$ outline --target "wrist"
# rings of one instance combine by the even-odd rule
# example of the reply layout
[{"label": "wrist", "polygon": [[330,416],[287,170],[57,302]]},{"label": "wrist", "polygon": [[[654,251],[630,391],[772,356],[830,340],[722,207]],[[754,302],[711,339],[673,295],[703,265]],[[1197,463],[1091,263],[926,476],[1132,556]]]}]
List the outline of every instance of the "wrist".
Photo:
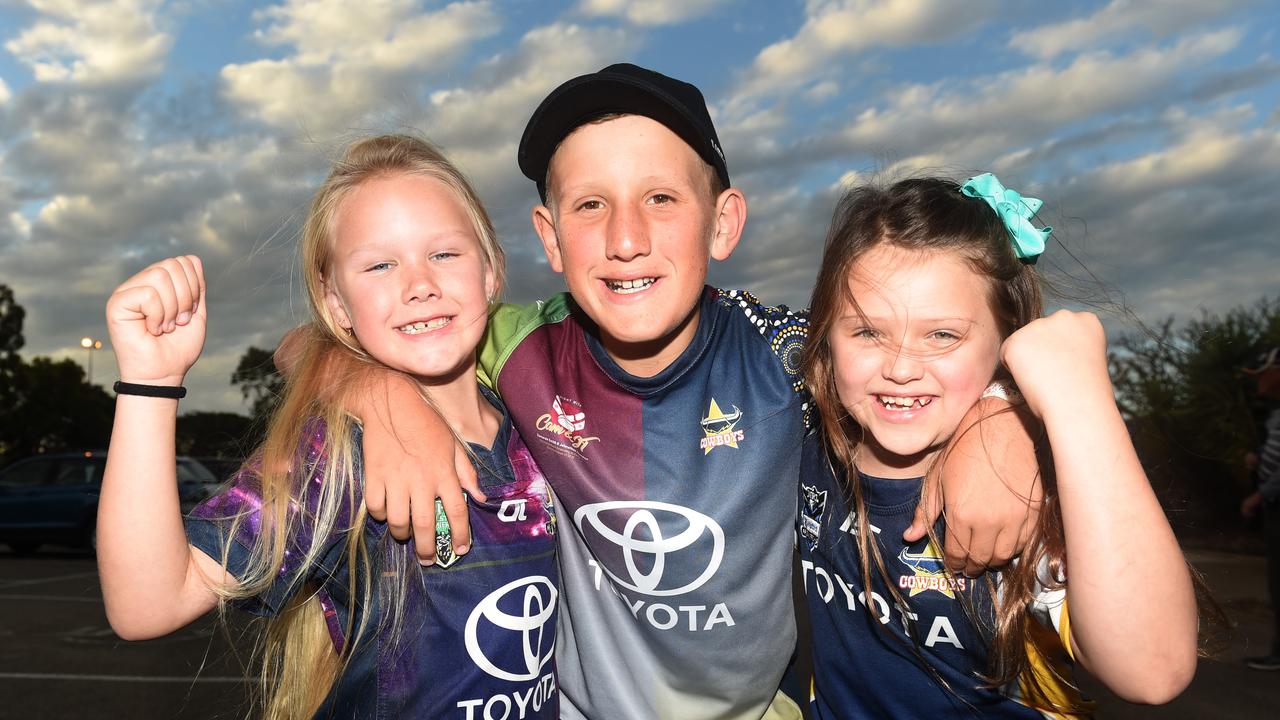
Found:
[{"label": "wrist", "polygon": [[186,396],[187,392],[186,388],[181,385],[140,383],[133,383],[125,381],[118,381],[113,384],[112,390],[119,396],[136,396],[140,397],[178,400]]},{"label": "wrist", "polygon": [[181,386],[185,379],[185,372],[170,374],[159,374],[130,371],[121,367],[119,377],[119,382],[142,385],[167,386]]}]

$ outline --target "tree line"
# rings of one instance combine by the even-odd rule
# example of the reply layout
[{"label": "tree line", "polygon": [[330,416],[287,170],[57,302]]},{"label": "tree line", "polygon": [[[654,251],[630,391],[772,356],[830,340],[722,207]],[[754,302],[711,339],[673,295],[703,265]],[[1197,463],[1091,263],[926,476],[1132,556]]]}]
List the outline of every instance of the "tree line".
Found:
[{"label": "tree line", "polygon": [[[24,358],[20,352],[24,345],[23,328],[26,314],[9,287],[0,283],[0,409],[0,467],[29,456],[51,452],[79,452],[105,449],[109,443],[115,400],[104,387],[89,383],[84,368],[72,358],[57,360],[47,357]],[[268,415],[284,384],[271,362],[271,351],[250,347],[241,358],[231,380],[252,407],[250,415],[226,412],[187,412],[178,417],[176,451],[181,455],[225,458],[239,460],[258,444]]]},{"label": "tree line", "polygon": [[1255,364],[1261,351],[1280,345],[1280,298],[1263,298],[1251,306],[1235,308],[1221,315],[1206,313],[1180,323],[1171,318],[1145,332],[1132,332],[1114,343],[1109,363],[1119,402],[1146,470],[1174,526],[1185,543],[1227,548],[1256,543],[1258,539],[1240,531],[1239,505],[1243,497],[1253,491],[1253,480],[1245,467],[1244,456],[1261,445],[1268,404],[1254,392],[1254,382],[1240,370]]}]

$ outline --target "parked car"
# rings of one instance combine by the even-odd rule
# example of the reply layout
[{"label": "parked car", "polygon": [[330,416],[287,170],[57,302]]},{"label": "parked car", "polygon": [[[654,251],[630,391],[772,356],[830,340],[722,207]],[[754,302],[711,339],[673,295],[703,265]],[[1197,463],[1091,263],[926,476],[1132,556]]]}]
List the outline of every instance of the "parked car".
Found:
[{"label": "parked car", "polygon": [[241,468],[244,461],[230,458],[214,457],[206,457],[202,456],[193,458],[209,470],[216,478],[220,484],[234,477]]},{"label": "parked car", "polygon": [[[104,452],[39,455],[16,462],[0,471],[0,540],[19,554],[31,553],[45,543],[93,548],[94,544],[98,501],[106,459]],[[177,468],[180,501],[184,512],[209,495],[218,484],[218,479],[205,467],[191,458],[179,457]]]}]

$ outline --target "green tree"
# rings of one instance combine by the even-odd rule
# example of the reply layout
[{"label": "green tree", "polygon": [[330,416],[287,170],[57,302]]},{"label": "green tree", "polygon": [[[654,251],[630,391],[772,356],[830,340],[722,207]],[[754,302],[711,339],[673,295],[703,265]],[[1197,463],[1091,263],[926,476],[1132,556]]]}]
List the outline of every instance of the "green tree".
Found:
[{"label": "green tree", "polygon": [[1240,499],[1251,489],[1243,463],[1244,454],[1258,446],[1265,403],[1252,392],[1251,382],[1238,371],[1252,362],[1260,350],[1280,343],[1280,301],[1264,298],[1251,307],[1236,308],[1222,315],[1204,314],[1178,325],[1171,317],[1148,334],[1128,335],[1115,344],[1110,363],[1119,401],[1147,470],[1179,533],[1209,544],[1231,544],[1237,540],[1225,529],[1238,526],[1237,510]]},{"label": "green tree", "polygon": [[11,436],[14,428],[20,423],[13,410],[17,407],[17,384],[22,362],[18,352],[25,342],[22,333],[25,311],[17,302],[12,291],[8,286],[0,284],[0,408],[5,408],[5,413],[0,416],[0,465],[11,453]]},{"label": "green tree", "polygon": [[12,290],[7,286],[0,283],[0,359],[8,357],[16,357],[18,352],[24,344],[22,332],[25,315],[25,309],[17,303]]},{"label": "green tree", "polygon": [[231,379],[231,383],[239,387],[244,398],[252,402],[252,414],[255,422],[262,424],[274,409],[284,390],[285,381],[274,365],[272,352],[255,347],[249,347],[241,357]]},{"label": "green tree", "polygon": [[86,382],[84,369],[71,359],[56,360],[37,356],[30,363],[20,361],[15,379],[15,402],[5,414],[7,419],[1,430],[6,461],[39,453],[68,450],[73,451],[105,449],[109,440],[114,408],[114,399],[100,387]]},{"label": "green tree", "polygon": [[191,412],[178,417],[176,432],[177,438],[176,447],[178,454],[203,457],[214,457],[240,460],[247,456],[254,447],[256,437],[251,434],[254,425],[252,417],[226,412]]}]

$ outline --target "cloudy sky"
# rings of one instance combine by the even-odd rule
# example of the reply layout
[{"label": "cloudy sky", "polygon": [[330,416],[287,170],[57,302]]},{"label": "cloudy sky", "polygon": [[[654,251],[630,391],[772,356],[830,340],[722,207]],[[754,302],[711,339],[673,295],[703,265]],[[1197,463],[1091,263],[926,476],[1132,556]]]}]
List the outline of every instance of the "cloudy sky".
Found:
[{"label": "cloudy sky", "polygon": [[[0,0],[0,277],[27,310],[25,353],[82,359],[81,336],[105,337],[102,306],[114,285],[157,258],[190,251],[205,259],[210,287],[210,340],[190,380],[186,409],[243,409],[228,375],[248,345],[269,346],[301,317],[293,255],[298,219],[336,149],[361,132],[414,129],[442,145],[474,179],[495,218],[511,258],[509,299],[531,300],[560,289],[534,241],[527,215],[537,195],[515,166],[516,143],[530,111],[559,82],[617,61],[633,61],[700,85],[712,106],[734,181],[749,199],[746,239],[732,259],[712,270],[718,285],[753,288],[768,301],[804,305],[835,197],[844,183],[934,171],[960,176],[993,169],[1010,185],[1047,201],[1042,217],[1071,252],[1121,292],[1143,319],[1221,310],[1280,292],[1280,246],[1276,230],[1280,181],[1280,59],[1275,56],[1280,5],[1262,0],[1128,0],[1040,3],[987,0],[665,0],[347,1],[127,0]],[[107,385],[115,372],[109,352],[99,352],[93,379]]]}]

